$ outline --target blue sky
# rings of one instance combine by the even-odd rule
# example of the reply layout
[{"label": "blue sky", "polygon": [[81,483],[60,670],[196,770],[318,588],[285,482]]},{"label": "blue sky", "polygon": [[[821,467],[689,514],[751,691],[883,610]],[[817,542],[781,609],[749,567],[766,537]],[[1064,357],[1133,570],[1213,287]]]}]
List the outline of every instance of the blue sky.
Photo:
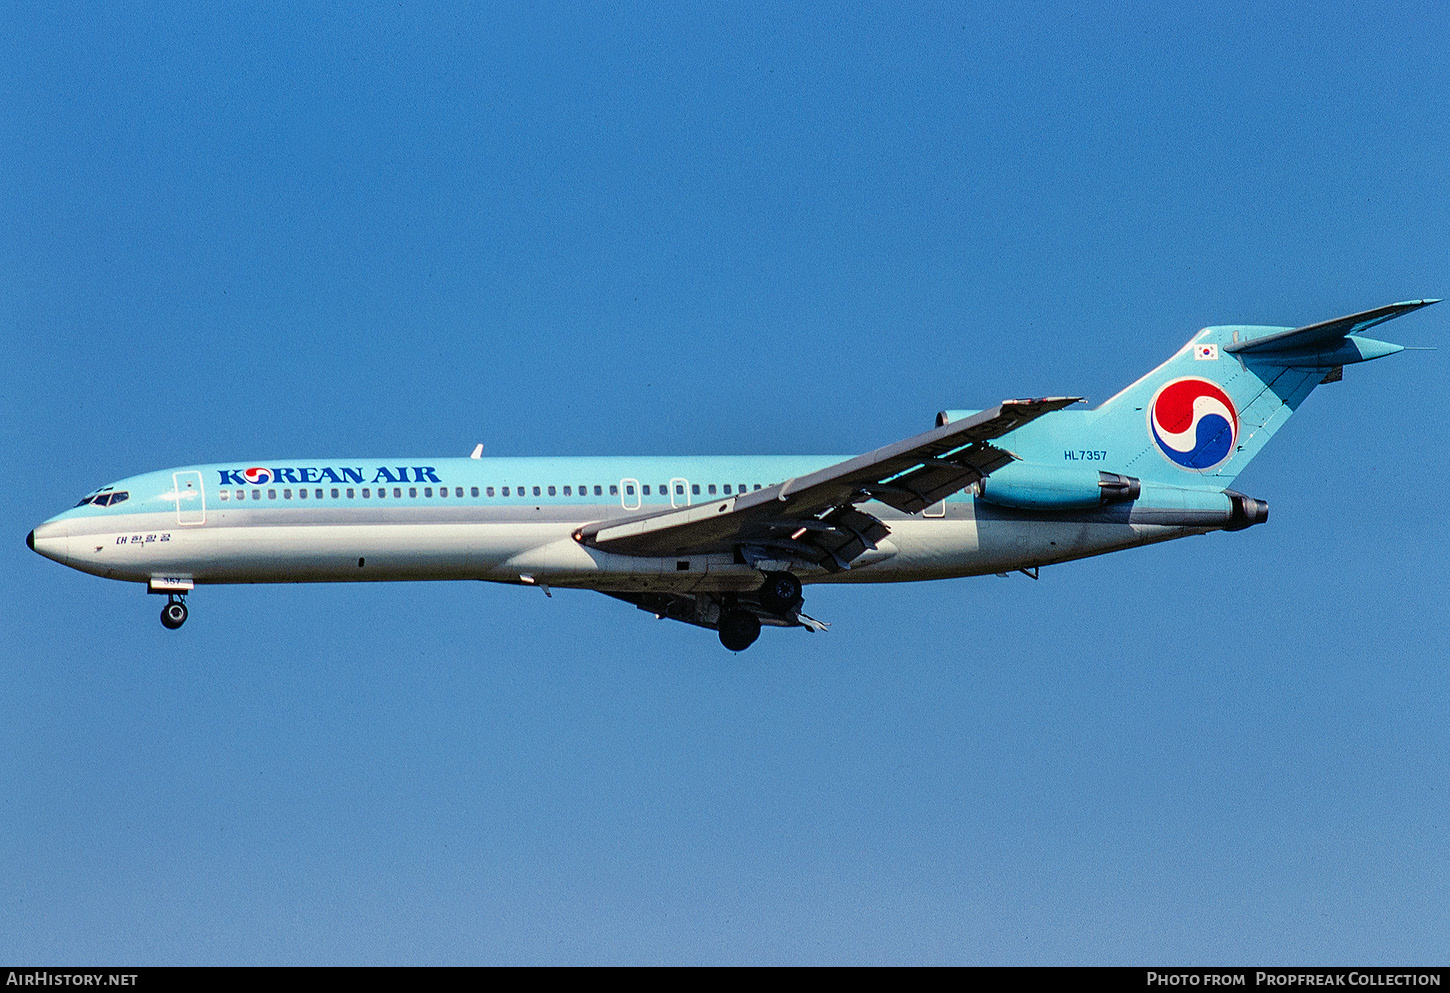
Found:
[{"label": "blue sky", "polygon": [[[1041,577],[807,591],[831,633],[769,632],[746,654],[596,594],[445,584],[204,588],[182,632],[161,629],[155,596],[58,567],[24,549],[24,532],[96,486],[138,471],[203,461],[369,454],[488,454],[857,453],[926,428],[937,410],[1047,393],[1107,398],[1209,323],[1305,324],[1397,300],[1450,294],[1449,19],[1440,5],[1119,5],[688,7],[565,4],[461,12],[450,7],[13,7],[0,46],[0,410],[11,478],[0,498],[11,541],[0,544],[0,960],[55,963],[642,962],[1427,963],[1450,955],[1445,478],[1442,351],[1410,353],[1362,367],[1314,395],[1236,485],[1274,508],[1269,525],[1044,569]],[[1384,329],[1404,344],[1442,345],[1447,316],[1435,307]]]}]

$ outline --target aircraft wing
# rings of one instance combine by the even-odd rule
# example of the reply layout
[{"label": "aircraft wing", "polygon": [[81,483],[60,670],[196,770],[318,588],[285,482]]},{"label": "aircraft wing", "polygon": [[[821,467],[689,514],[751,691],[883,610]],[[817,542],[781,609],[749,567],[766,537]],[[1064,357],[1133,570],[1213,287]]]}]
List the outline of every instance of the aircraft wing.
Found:
[{"label": "aircraft wing", "polygon": [[590,524],[576,531],[575,538],[590,547],[626,555],[663,556],[728,552],[740,548],[748,557],[804,561],[833,570],[849,568],[849,562],[889,534],[889,527],[854,505],[873,499],[907,513],[917,513],[1016,459],[1016,455],[988,443],[1040,416],[1078,402],[1081,398],[1008,399],[998,406],[820,470],[739,496]]}]

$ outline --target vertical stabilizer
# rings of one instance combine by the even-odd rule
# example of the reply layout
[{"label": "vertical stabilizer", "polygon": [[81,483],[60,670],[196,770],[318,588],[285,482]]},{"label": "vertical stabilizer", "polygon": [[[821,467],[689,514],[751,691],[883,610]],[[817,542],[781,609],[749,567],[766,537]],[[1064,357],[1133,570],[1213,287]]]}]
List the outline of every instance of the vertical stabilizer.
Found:
[{"label": "vertical stabilizer", "polygon": [[[1080,446],[1107,450],[1111,464],[1103,467],[1141,479],[1184,486],[1228,486],[1318,384],[1338,381],[1344,366],[1399,352],[1402,346],[1363,337],[1356,333],[1437,301],[1420,299],[1299,328],[1224,326],[1204,328],[1164,363],[1094,410],[1085,412],[1078,429]],[[1022,446],[1008,446],[1023,459],[1038,461],[1039,437],[1023,432]],[[1041,434],[1042,461],[1061,459],[1062,436],[1054,437]]]}]

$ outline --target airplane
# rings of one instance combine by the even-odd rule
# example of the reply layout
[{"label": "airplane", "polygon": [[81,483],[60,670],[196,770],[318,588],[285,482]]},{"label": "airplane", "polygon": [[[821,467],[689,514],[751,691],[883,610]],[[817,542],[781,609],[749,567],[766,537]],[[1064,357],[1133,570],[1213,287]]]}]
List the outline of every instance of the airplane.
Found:
[{"label": "airplane", "polygon": [[453,458],[328,458],[246,461],[182,466],[129,477],[99,488],[28,533],[27,546],[45,557],[96,576],[147,584],[148,592],[167,596],[161,623],[174,630],[188,619],[185,597],[199,584],[419,580],[471,580],[600,591],[653,614],[717,631],[722,645],[738,653],[755,642],[764,626],[824,631],[827,625],[803,612],[803,584],[913,581],[1020,572],[1035,578],[1042,566],[1208,532],[1242,530],[1267,521],[1268,505],[1229,486],[1316,386],[1340,381],[1343,367],[1397,353],[1405,347],[1363,336],[1372,327],[1439,301],[1401,302],[1305,327],[1215,326],[1201,330],[1165,362],[1096,408],[1080,407],[1078,396],[1007,400],[987,410],[945,410],[930,430],[857,456],[678,456],[526,458]]}]

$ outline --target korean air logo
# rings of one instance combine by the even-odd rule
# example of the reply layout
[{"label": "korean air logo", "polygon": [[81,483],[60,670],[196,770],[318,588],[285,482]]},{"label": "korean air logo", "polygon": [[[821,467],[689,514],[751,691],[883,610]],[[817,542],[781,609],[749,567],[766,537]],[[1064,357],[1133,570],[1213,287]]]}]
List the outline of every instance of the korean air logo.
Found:
[{"label": "korean air logo", "polygon": [[261,485],[272,482],[273,478],[273,474],[272,470],[262,467],[251,467],[242,471],[241,475],[248,483]]},{"label": "korean air logo", "polygon": [[1171,381],[1160,388],[1149,405],[1149,428],[1155,443],[1163,456],[1184,469],[1199,471],[1213,469],[1225,461],[1234,450],[1238,429],[1237,412],[1231,399],[1218,385],[1201,378],[1187,377]]}]

